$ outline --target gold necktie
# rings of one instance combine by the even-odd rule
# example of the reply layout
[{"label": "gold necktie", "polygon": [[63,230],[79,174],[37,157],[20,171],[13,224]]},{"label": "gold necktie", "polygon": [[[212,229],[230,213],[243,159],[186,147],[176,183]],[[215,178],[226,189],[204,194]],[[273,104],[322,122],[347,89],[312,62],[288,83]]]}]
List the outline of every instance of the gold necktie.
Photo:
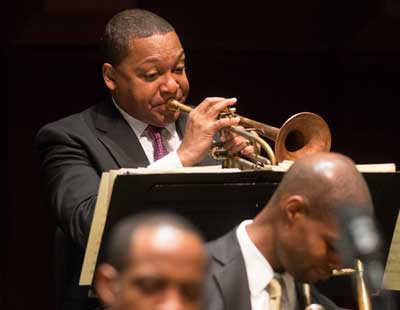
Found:
[{"label": "gold necktie", "polygon": [[267,287],[267,292],[268,290],[270,300],[269,303],[269,309],[272,310],[281,310],[281,305],[282,289],[281,285],[277,279],[273,278]]}]

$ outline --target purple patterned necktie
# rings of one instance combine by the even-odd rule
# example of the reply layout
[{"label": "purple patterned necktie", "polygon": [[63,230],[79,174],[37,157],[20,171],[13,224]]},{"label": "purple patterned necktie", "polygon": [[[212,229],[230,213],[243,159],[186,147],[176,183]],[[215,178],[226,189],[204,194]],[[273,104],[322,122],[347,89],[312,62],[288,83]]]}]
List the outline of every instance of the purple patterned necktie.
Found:
[{"label": "purple patterned necktie", "polygon": [[152,140],[153,147],[154,149],[154,161],[156,161],[168,154],[168,152],[165,147],[163,142],[161,133],[164,128],[150,125],[148,125],[147,130],[147,131],[149,135]]}]

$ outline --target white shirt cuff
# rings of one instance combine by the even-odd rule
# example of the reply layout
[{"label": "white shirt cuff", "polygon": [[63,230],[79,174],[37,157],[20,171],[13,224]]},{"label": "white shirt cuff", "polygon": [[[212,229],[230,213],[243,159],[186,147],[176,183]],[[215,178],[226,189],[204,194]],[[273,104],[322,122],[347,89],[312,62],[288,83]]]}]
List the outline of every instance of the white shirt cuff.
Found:
[{"label": "white shirt cuff", "polygon": [[147,168],[156,169],[170,169],[183,168],[183,166],[178,156],[176,151],[172,151],[174,152],[171,152],[167,155],[147,166]]}]

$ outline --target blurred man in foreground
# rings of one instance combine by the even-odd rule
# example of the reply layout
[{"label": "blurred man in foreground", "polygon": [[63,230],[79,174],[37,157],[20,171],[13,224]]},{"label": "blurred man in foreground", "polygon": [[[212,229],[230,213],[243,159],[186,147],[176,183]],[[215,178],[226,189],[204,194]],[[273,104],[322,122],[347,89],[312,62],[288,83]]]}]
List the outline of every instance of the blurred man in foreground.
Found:
[{"label": "blurred man in foreground", "polygon": [[149,213],[126,218],[115,226],[108,239],[105,261],[97,268],[95,283],[97,293],[101,300],[109,309],[132,310],[196,310],[203,309],[204,302],[203,289],[207,262],[205,248],[202,238],[193,226],[184,219],[176,215],[165,213]]}]

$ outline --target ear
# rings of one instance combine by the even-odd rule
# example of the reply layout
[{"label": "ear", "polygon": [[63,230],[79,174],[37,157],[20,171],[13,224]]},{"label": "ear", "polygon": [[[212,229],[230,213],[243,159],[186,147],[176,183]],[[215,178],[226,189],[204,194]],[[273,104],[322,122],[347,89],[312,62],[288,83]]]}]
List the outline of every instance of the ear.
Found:
[{"label": "ear", "polygon": [[307,202],[303,196],[297,195],[293,195],[288,197],[285,203],[284,208],[285,217],[288,223],[292,224],[301,219],[307,214],[308,206],[307,207]]},{"label": "ear", "polygon": [[116,87],[115,81],[116,79],[116,74],[115,70],[111,64],[109,63],[104,63],[102,67],[102,73],[104,81],[107,87],[110,91],[114,91]]},{"label": "ear", "polygon": [[96,271],[95,284],[96,292],[102,302],[106,305],[111,305],[115,304],[118,299],[118,288],[119,286],[117,281],[118,275],[117,271],[111,265],[105,264],[101,264]]}]

